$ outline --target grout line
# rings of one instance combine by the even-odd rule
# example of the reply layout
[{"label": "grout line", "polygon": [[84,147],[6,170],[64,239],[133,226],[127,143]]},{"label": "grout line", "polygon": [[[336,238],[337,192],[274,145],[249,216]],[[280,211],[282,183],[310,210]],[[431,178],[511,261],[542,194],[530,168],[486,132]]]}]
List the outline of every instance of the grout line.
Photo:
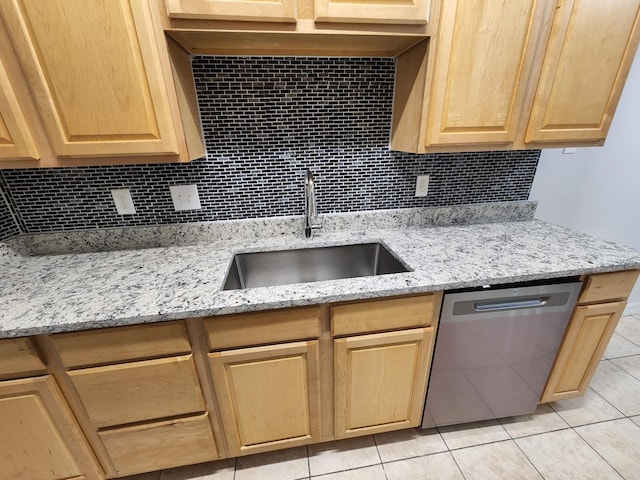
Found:
[{"label": "grout line", "polygon": [[234,467],[232,480],[235,480],[236,478],[237,465],[238,461],[238,457],[235,457],[234,460]]},{"label": "grout line", "polygon": [[[529,463],[535,470],[540,476],[543,480],[545,478],[543,474],[538,469],[538,468],[532,460],[528,457],[526,453],[520,446],[514,438],[513,442],[521,453],[522,453]],[[552,433],[550,432],[545,432],[548,433]],[[522,438],[526,438],[524,437],[519,437]]]},{"label": "grout line", "polygon": [[[617,473],[624,480],[624,476],[612,465],[593,447],[585,438],[581,436],[579,432],[574,429],[573,430],[579,438],[589,446],[605,463],[611,467],[613,471]],[[616,421],[614,420],[609,420],[609,422]],[[618,420],[622,420],[620,419],[615,419]],[[600,422],[603,423],[607,423],[605,422]]]},{"label": "grout line", "polygon": [[463,478],[464,479],[466,480],[466,477],[463,471],[457,461],[455,457],[451,451],[448,452],[454,462],[454,463],[458,469],[458,470]]},{"label": "grout line", "polygon": [[376,435],[371,435],[374,445],[376,449],[377,454],[380,461],[380,465],[382,466],[383,472],[384,475],[386,480],[388,480],[387,473],[386,475],[386,471],[384,468],[384,463],[382,460],[381,455],[379,451],[375,436]]},{"label": "grout line", "polygon": [[305,445],[307,460],[307,466],[309,475],[309,479],[311,476],[310,460],[309,455],[309,446],[307,445]]}]

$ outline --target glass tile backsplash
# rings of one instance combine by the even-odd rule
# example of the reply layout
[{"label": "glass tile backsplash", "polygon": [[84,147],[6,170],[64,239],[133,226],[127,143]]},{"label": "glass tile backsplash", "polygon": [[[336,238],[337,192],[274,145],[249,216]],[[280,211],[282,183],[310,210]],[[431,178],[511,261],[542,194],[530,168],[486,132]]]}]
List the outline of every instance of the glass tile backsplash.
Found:
[{"label": "glass tile backsplash", "polygon": [[[541,151],[502,151],[415,155],[388,150],[395,68],[395,59],[363,58],[221,57],[195,56],[192,61],[208,156],[187,164],[142,165],[5,170],[0,172],[0,183],[7,193],[23,232],[30,233],[121,226],[149,225],[301,214],[303,209],[303,177],[306,167],[315,171],[319,213],[488,202],[527,200]],[[168,186],[197,183],[202,210],[174,212]],[[119,216],[109,194],[112,188],[130,188],[137,214]],[[17,234],[18,227],[0,197],[0,240]],[[429,196],[414,198],[415,175],[430,174]]]}]

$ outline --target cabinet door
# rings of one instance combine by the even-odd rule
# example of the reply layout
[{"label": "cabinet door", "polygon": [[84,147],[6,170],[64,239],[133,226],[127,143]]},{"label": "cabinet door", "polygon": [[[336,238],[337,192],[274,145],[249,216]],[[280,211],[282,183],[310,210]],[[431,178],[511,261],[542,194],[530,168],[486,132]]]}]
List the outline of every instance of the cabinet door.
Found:
[{"label": "cabinet door", "polygon": [[276,0],[268,2],[261,0],[166,0],[166,6],[169,17],[176,18],[205,19],[262,21],[275,22],[296,22],[297,0]]},{"label": "cabinet door", "polygon": [[99,473],[83,437],[57,386],[52,378],[50,376],[0,382],[0,452],[0,480],[26,479],[57,480],[76,478],[97,479],[103,477]]},{"label": "cabinet door", "polygon": [[433,327],[391,332],[338,339],[334,341],[335,434],[337,438],[356,436],[411,427],[419,425],[426,392],[427,379],[433,348]]},{"label": "cabinet door", "polygon": [[620,318],[625,308],[626,302],[611,303],[576,307],[575,311],[569,324],[546,386],[541,399],[542,403],[575,397],[583,395],[595,371]]},{"label": "cabinet door", "polygon": [[318,340],[242,349],[213,353],[209,355],[224,427],[230,452],[232,456],[311,443],[319,440],[320,424],[319,361]]},{"label": "cabinet door", "polygon": [[475,144],[509,144],[516,139],[518,124],[523,111],[526,86],[529,72],[534,58],[534,47],[546,13],[547,2],[536,0],[517,1],[501,0],[452,0],[442,2],[442,7],[428,117],[426,145]]},{"label": "cabinet door", "polygon": [[[20,102],[13,87],[10,82],[4,63],[0,56],[0,160],[38,160],[40,156],[30,131],[24,114],[21,109]],[[4,54],[4,44],[1,49],[0,55]]]},{"label": "cabinet door", "polygon": [[177,141],[160,52],[167,50],[161,33],[154,27],[148,2],[121,0],[93,2],[88,6],[86,0],[49,0],[45,2],[20,0],[0,1],[0,9],[54,151],[58,157],[90,157],[159,154],[178,155]]},{"label": "cabinet door", "polygon": [[404,24],[423,24],[427,23],[429,12],[430,0],[352,0],[315,0],[315,21],[369,23]]},{"label": "cabinet door", "polygon": [[638,25],[640,10],[640,0],[568,0],[560,3],[555,16],[550,37],[526,135],[525,142],[601,141],[605,139],[640,37]]}]

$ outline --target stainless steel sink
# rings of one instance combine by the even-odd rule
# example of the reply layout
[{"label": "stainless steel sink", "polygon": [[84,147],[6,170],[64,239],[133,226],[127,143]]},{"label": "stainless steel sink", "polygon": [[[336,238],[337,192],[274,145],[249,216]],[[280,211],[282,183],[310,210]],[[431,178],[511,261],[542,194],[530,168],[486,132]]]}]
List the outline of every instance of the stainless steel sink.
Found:
[{"label": "stainless steel sink", "polygon": [[383,245],[379,243],[362,244],[277,251],[236,254],[233,259],[222,290],[229,290],[310,282],[407,272],[411,271]]}]

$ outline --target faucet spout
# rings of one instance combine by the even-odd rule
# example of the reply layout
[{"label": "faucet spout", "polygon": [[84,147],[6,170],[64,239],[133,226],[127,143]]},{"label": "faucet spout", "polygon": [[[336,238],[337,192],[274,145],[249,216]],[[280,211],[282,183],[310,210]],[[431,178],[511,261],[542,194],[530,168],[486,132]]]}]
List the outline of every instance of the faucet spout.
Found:
[{"label": "faucet spout", "polygon": [[315,194],[314,177],[310,169],[307,168],[305,184],[305,237],[310,238],[313,230],[322,228],[321,223],[318,218],[317,211],[317,206]]}]

